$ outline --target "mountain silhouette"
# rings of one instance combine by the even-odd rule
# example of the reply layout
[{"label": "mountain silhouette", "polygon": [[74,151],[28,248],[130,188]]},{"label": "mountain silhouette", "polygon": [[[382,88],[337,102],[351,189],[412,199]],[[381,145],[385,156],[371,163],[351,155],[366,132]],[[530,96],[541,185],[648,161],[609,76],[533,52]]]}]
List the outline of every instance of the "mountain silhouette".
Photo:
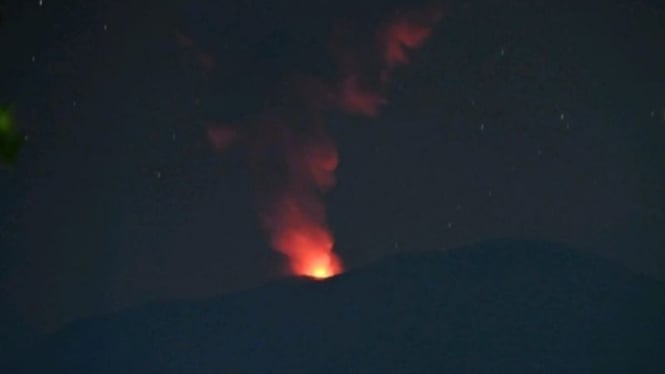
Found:
[{"label": "mountain silhouette", "polygon": [[9,372],[28,373],[370,373],[374,372],[419,373],[665,373],[665,287],[662,282],[637,274],[604,260],[551,243],[523,241],[497,241],[444,252],[423,252],[397,255],[322,282],[305,279],[288,279],[213,300],[152,305],[74,323],[18,358]]}]

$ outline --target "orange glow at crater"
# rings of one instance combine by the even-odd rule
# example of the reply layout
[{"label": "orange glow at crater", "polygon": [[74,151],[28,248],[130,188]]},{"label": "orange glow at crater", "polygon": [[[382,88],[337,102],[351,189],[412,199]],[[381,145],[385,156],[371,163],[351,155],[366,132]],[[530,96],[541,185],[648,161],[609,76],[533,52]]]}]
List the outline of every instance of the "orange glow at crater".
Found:
[{"label": "orange glow at crater", "polygon": [[332,252],[318,260],[314,258],[305,260],[300,269],[295,269],[298,274],[318,280],[323,280],[339,274],[342,270],[339,259]]},{"label": "orange glow at crater", "polygon": [[[273,236],[273,246],[288,257],[289,263],[289,270],[291,274],[308,277],[320,280],[332,277],[343,272],[342,260],[333,252],[334,241],[331,233],[325,224],[308,221],[311,217],[303,216],[299,209],[293,209],[298,205],[292,205],[290,209],[280,209],[277,214],[281,222],[286,223],[286,227],[274,231],[278,234]],[[288,212],[292,214],[283,214]]]}]

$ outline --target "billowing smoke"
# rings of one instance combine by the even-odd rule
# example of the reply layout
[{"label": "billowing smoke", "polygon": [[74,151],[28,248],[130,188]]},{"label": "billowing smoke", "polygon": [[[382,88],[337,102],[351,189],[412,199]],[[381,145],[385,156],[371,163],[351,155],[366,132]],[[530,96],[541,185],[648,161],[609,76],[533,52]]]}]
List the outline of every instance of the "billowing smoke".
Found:
[{"label": "billowing smoke", "polygon": [[275,83],[271,90],[269,105],[264,105],[259,111],[234,123],[226,123],[209,129],[210,142],[220,151],[240,144],[244,149],[253,178],[255,202],[260,225],[269,237],[270,245],[288,258],[291,273],[325,279],[342,271],[342,262],[334,252],[334,237],[326,219],[324,196],[336,183],[335,174],[339,159],[335,143],[326,130],[325,116],[333,110],[356,115],[375,116],[386,102],[387,90],[395,68],[408,62],[408,51],[422,45],[441,16],[441,7],[429,4],[417,6],[383,8],[375,14],[368,8],[354,15],[340,13],[331,20],[330,27],[322,28],[326,35],[319,40],[326,44],[322,51],[332,70],[319,73],[311,69],[291,70]]}]

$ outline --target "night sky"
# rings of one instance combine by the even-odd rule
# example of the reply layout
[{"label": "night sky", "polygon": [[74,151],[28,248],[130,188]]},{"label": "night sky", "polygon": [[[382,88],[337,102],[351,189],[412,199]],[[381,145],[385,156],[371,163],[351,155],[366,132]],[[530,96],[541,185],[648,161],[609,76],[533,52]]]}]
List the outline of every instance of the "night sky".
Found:
[{"label": "night sky", "polygon": [[[248,172],[241,151],[215,152],[205,133],[209,126],[256,111],[258,99],[273,86],[284,69],[326,70],[317,20],[295,0],[275,8],[238,6],[214,1],[8,1],[1,3],[0,50],[0,108],[10,108],[25,141],[15,163],[0,166],[0,335],[8,336],[10,344],[89,315],[153,301],[210,297],[266,282],[284,273],[285,259],[270,248],[257,223]],[[410,64],[395,71],[387,105],[374,119],[340,112],[330,113],[327,125],[340,154],[337,186],[326,196],[328,221],[336,239],[335,249],[348,270],[397,252],[442,249],[494,238],[549,239],[602,255],[637,270],[665,279],[665,8],[656,1],[516,1],[453,1],[424,45],[410,54]],[[274,35],[265,30],[284,24],[292,34]],[[377,1],[362,5],[370,18]]]}]

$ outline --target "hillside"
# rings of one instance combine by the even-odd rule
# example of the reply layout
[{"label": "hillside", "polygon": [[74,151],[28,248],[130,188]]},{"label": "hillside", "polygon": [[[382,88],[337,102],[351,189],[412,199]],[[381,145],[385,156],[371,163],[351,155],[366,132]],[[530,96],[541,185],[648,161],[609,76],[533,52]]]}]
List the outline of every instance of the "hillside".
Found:
[{"label": "hillside", "polygon": [[291,279],[210,301],[155,305],[76,323],[58,333],[24,357],[15,372],[129,373],[207,373],[382,372],[441,373],[599,372],[665,372],[665,288],[662,283],[631,273],[606,261],[551,244],[503,241],[449,251],[398,255],[323,282]]}]

